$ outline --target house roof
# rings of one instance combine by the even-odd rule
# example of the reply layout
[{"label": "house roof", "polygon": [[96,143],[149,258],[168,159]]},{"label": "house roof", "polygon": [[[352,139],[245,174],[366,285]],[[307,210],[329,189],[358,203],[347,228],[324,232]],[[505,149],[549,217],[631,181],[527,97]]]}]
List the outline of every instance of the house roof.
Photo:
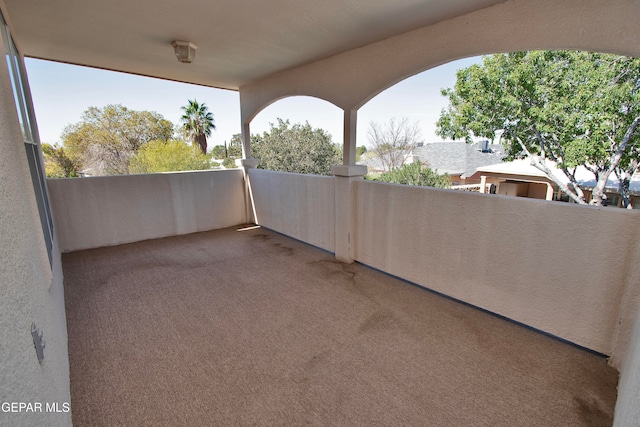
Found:
[{"label": "house roof", "polygon": [[[510,175],[516,175],[546,178],[546,174],[531,164],[530,160],[522,159],[518,159],[508,162],[504,162],[496,164],[485,165],[477,168],[477,172],[481,173],[488,173]],[[563,182],[568,182],[568,178],[560,170],[556,168],[554,162],[549,162],[551,166],[551,169],[558,178],[563,180]]]},{"label": "house roof", "polygon": [[[504,156],[503,147],[499,144],[489,144],[488,150],[484,152],[480,151],[478,143],[468,144],[463,141],[455,141],[451,142],[442,142],[424,143],[415,147],[412,152],[406,159],[406,163],[420,162],[441,173],[446,173],[450,175],[460,175],[466,177],[473,175],[478,167],[502,161]],[[361,159],[360,164],[366,165],[371,171],[382,171],[385,165],[369,150]]]},{"label": "house roof", "polygon": [[440,142],[426,143],[422,146],[418,147],[414,150],[414,155],[420,162],[426,162],[428,167],[442,173],[446,173],[450,175],[460,175],[466,177],[473,175],[476,171],[478,167],[494,164],[501,162],[504,155],[503,147],[499,144],[490,144],[486,152],[481,152],[478,143],[468,144],[463,141],[454,141],[452,142]]},{"label": "house roof", "polygon": [[[283,71],[495,4],[501,0],[281,0],[266,2],[247,0],[179,0],[111,0],[107,1],[65,0],[38,1],[34,0],[4,0],[12,28],[23,54],[27,56],[236,90],[242,86]],[[191,41],[198,46],[194,62],[190,64],[178,63],[170,43],[175,40]]]},{"label": "house roof", "polygon": [[[476,174],[480,175],[489,173],[500,175],[515,175],[546,178],[546,174],[531,164],[530,160],[524,159],[518,159],[513,161],[479,167]],[[596,183],[594,175],[584,167],[579,167],[576,171],[576,179],[581,187],[589,189],[595,187]],[[566,184],[570,181],[563,172],[555,166],[554,162],[548,161],[550,168],[556,177]],[[636,174],[632,178],[630,185],[630,191],[635,195],[640,195],[640,175]],[[613,173],[609,178],[606,185],[606,189],[618,192],[619,181]]]}]

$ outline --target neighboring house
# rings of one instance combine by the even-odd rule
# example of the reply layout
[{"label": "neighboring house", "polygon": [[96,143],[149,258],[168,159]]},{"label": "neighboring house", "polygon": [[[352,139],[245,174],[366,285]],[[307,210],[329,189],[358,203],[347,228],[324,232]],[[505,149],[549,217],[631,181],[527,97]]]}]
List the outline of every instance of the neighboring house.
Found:
[{"label": "neighboring house", "polygon": [[438,142],[419,144],[414,151],[412,161],[418,161],[425,164],[430,168],[449,175],[453,186],[460,185],[479,184],[481,179],[473,177],[478,167],[499,163],[504,157],[503,147],[499,144],[491,144],[487,140],[467,145],[465,141]]},{"label": "neighboring house", "polygon": [[[563,201],[567,202],[571,200],[546,174],[535,167],[526,158],[509,162],[484,166],[478,168],[471,178],[481,182],[480,189],[482,193],[488,192],[505,195],[551,200]],[[596,184],[593,174],[583,167],[579,167],[576,173],[576,179],[583,190],[588,202],[591,197],[591,191]],[[607,206],[621,207],[621,199],[618,188],[618,180],[613,174],[606,183]],[[640,175],[634,176],[630,185],[631,203],[635,209],[640,209]],[[560,169],[553,168],[555,175],[563,182],[568,184],[569,180]]]},{"label": "neighboring house", "polygon": [[[461,141],[418,143],[407,159],[405,163],[419,162],[441,174],[449,174],[453,186],[473,184],[480,184],[480,179],[472,178],[478,167],[501,162],[504,156],[503,147],[499,144],[490,144],[486,141],[470,144]],[[370,173],[382,173],[384,168],[379,158],[368,151],[360,163],[367,166]]]}]

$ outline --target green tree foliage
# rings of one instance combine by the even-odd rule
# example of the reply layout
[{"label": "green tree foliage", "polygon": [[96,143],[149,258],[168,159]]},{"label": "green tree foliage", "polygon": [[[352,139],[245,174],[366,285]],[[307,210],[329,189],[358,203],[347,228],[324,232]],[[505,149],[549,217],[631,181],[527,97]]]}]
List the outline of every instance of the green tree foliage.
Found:
[{"label": "green tree foliage", "polygon": [[227,157],[230,157],[235,159],[242,158],[242,138],[241,134],[234,134],[232,137],[228,147],[227,153]]},{"label": "green tree foliage", "polygon": [[46,176],[50,178],[58,178],[79,177],[79,169],[80,165],[75,161],[68,157],[63,147],[43,143],[41,146],[44,156]]},{"label": "green tree foliage", "polygon": [[173,136],[173,124],[155,112],[131,110],[121,105],[108,105],[103,108],[91,107],[84,111],[80,122],[68,126],[63,130],[62,139],[66,154],[71,161],[79,165],[83,169],[91,168],[94,174],[102,175],[107,174],[124,174],[129,173],[129,162],[132,156],[147,142],[158,139],[166,141]]},{"label": "green tree foliage", "polygon": [[289,121],[278,120],[277,126],[271,124],[270,132],[265,132],[261,135],[252,135],[251,140],[252,154],[254,158],[259,159],[259,168],[289,172],[324,175],[331,175],[331,165],[341,164],[342,158],[340,147],[332,143],[330,134],[321,129],[312,129],[308,122],[304,125],[298,124],[290,125]]},{"label": "green tree foliage", "polygon": [[242,157],[242,143],[241,134],[234,134],[229,145],[225,140],[224,145],[217,145],[212,148],[211,152],[213,157],[217,159],[224,159],[229,158],[236,159]]},{"label": "green tree foliage", "polygon": [[[628,179],[638,168],[639,148],[638,125],[640,121],[640,60],[622,56],[574,51],[533,51],[485,56],[482,65],[475,65],[458,71],[455,87],[441,91],[449,100],[449,107],[442,112],[437,124],[437,132],[441,137],[469,139],[473,136],[493,139],[497,131],[502,131],[502,140],[509,158],[529,158],[534,166],[542,171],[576,202],[586,204],[585,196],[575,177],[576,167],[583,166],[593,173],[597,184],[593,190],[591,204],[603,205],[605,184],[612,172],[621,177],[622,188],[621,193],[628,196]],[[569,178],[569,186],[553,175],[551,160]]]},{"label": "green tree foliage", "polygon": [[235,168],[237,167],[234,159],[229,157],[228,157],[223,160],[222,164],[226,169]]},{"label": "green tree foliage", "polygon": [[356,147],[356,161],[359,162],[363,154],[367,152],[367,147],[365,146],[360,146]]},{"label": "green tree foliage", "polygon": [[203,170],[211,168],[209,155],[202,154],[198,148],[189,145],[183,141],[177,140],[171,140],[167,141],[159,140],[149,142],[139,149],[137,153],[130,161],[130,169],[131,173],[145,174],[149,173],[192,170]]},{"label": "green tree foliage", "polygon": [[441,188],[451,188],[451,181],[448,174],[439,174],[435,171],[417,162],[416,163],[406,164],[399,168],[392,169],[392,170],[381,174],[377,176],[367,176],[368,180],[418,186],[427,186]]},{"label": "green tree foliage", "polygon": [[214,146],[211,150],[211,154],[213,158],[218,159],[225,159],[227,156],[227,151],[226,142],[225,140],[225,145],[218,145]]},{"label": "green tree foliage", "polygon": [[183,114],[180,119],[182,123],[182,129],[186,137],[205,154],[207,153],[207,137],[211,136],[212,130],[216,129],[213,115],[204,103],[198,103],[197,100],[189,100],[188,105],[181,107]]}]

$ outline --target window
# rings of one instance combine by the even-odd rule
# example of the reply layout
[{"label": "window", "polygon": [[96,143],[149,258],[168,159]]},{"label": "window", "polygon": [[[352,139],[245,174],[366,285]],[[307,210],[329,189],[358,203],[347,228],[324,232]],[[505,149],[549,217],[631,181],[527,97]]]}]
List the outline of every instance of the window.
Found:
[{"label": "window", "polygon": [[30,100],[23,61],[19,54],[3,16],[0,13],[0,22],[4,44],[6,59],[13,90],[15,104],[21,128],[37,204],[46,247],[50,264],[52,264],[53,226],[48,197],[42,156],[35,130],[33,116],[33,109]]}]

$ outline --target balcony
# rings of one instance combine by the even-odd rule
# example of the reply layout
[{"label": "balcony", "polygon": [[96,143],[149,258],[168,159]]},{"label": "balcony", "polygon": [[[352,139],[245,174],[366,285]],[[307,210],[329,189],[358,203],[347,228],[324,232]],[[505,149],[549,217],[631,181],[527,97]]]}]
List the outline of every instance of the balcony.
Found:
[{"label": "balcony", "polygon": [[[91,178],[48,182],[63,258],[69,343],[73,420],[75,425],[207,424],[426,425],[611,425],[616,397],[617,370],[607,365],[620,366],[635,312],[629,298],[638,267],[631,261],[637,254],[638,213],[548,202],[351,180],[347,181],[348,218],[339,208],[346,178],[309,176],[248,169],[246,182],[241,170]],[[345,238],[335,231],[347,226],[352,264],[339,262],[333,254]]]},{"label": "balcony", "polygon": [[[97,424],[116,423],[119,415],[151,425],[165,420],[208,425],[210,421],[271,424],[300,420],[313,424],[382,421],[395,424],[432,421],[438,415],[447,424],[515,424],[516,412],[554,418],[549,424],[609,424],[611,383],[593,371],[615,376],[599,359],[600,369],[561,355],[548,359],[546,344],[524,352],[509,344],[509,327],[529,335],[532,331],[513,325],[493,329],[419,307],[434,295],[401,281],[375,300],[389,303],[380,314],[367,298],[336,299],[314,288],[320,266],[347,269],[329,276],[344,286],[364,275],[363,264],[607,356],[609,365],[621,371],[614,420],[615,427],[637,426],[640,415],[640,286],[640,221],[637,213],[380,184],[358,180],[355,165],[358,112],[372,97],[404,78],[454,60],[491,52],[568,48],[640,56],[639,4],[634,0],[535,0],[375,1],[364,8],[356,1],[286,2],[276,8],[265,2],[154,2],[116,0],[109,2],[2,0],[3,40],[8,54],[0,87],[1,176],[2,294],[2,402],[57,402],[62,408],[69,399],[69,355],[72,361],[73,415],[78,426],[89,417]],[[337,106],[343,113],[343,164],[334,177],[304,177],[253,170],[104,178],[48,182],[56,230],[51,229],[46,205],[47,191],[38,174],[38,130],[22,58],[28,56],[239,91],[245,167],[251,166],[250,137],[254,116],[277,99],[294,95],[318,97]],[[179,242],[188,235],[256,222],[262,231],[231,232],[235,236],[265,233],[282,247],[271,247],[257,238],[241,248],[241,259],[223,235],[209,239],[240,274],[221,276],[228,283],[250,283],[255,290],[237,302],[265,309],[258,297],[269,297],[276,308],[257,318],[265,323],[244,323],[232,306],[200,299],[185,291],[157,305],[153,299],[171,296],[170,290],[144,295],[143,281],[155,271],[181,272],[136,249],[151,239]],[[132,269],[109,267],[113,279],[132,273],[127,299],[106,282],[85,282],[77,291],[96,290],[85,298],[97,318],[107,313],[105,329],[76,319],[71,300],[67,335],[60,250],[65,251],[65,269],[73,257],[125,250],[126,257],[144,256]],[[302,269],[297,254],[286,255],[298,240],[323,249],[348,264],[316,263],[306,271],[289,268],[308,284],[298,299],[272,292],[282,285],[246,268],[261,245]],[[47,414],[2,413],[0,424],[69,426],[71,413]],[[175,60],[171,42],[180,34],[201,46],[195,62],[187,66]],[[186,254],[190,270],[210,262],[205,244]],[[110,294],[123,315],[119,317],[94,302]],[[299,299],[317,319],[293,321]],[[304,342],[304,331],[314,335],[307,350],[289,354],[287,346]],[[392,304],[406,292],[416,292],[408,298],[415,311],[404,311]],[[476,360],[456,351],[454,343],[475,344]],[[98,374],[99,381],[77,382],[83,366]],[[136,335],[120,334],[113,344],[109,336],[127,322]],[[451,319],[456,332],[446,333],[434,319]],[[98,278],[100,255],[83,270]],[[84,395],[110,413],[109,417],[79,400]],[[78,363],[77,340],[86,333],[80,349],[92,353]],[[167,338],[178,336],[190,345],[172,347]],[[332,328],[334,322],[351,328],[352,336]],[[182,287],[214,283],[212,277],[200,276],[200,281]],[[534,400],[532,392],[554,395],[556,399]],[[502,373],[508,392],[483,378],[499,381]],[[257,327],[268,329],[274,341],[255,333]],[[218,335],[217,324],[228,326],[229,338]],[[351,353],[326,352],[341,343]],[[261,271],[279,267],[267,257]],[[541,375],[557,368],[569,377]],[[101,396],[96,390],[110,384],[115,388]],[[266,228],[295,239],[286,242]],[[532,416],[523,422],[533,424],[546,422]],[[66,273],[70,299],[73,273]],[[322,285],[335,288],[331,280],[322,279]],[[438,306],[453,305],[446,298]]]}]

